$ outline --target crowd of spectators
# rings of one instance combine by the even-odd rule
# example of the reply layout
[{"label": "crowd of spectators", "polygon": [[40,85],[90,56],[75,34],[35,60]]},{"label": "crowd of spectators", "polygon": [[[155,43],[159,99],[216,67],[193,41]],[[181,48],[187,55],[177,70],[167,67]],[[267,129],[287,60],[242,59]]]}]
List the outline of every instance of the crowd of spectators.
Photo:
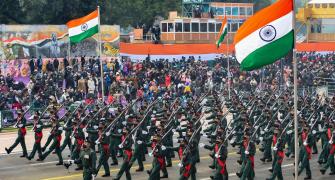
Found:
[{"label": "crowd of spectators", "polygon": [[[127,58],[113,58],[103,61],[104,95],[106,103],[120,103],[125,105],[132,99],[136,99],[136,97],[147,98],[154,96],[197,96],[202,88],[227,88],[227,84],[230,83],[232,89],[236,89],[253,92],[255,89],[270,88],[274,89],[280,86],[283,88],[290,88],[293,84],[292,62],[290,58],[286,58],[273,64],[258,70],[249,72],[243,72],[239,70],[239,66],[234,57],[230,57],[230,81],[228,81],[227,64],[227,58],[224,56],[215,58],[213,61],[200,61],[195,57],[191,57],[170,61],[161,59],[159,60],[152,60],[149,55],[145,61],[132,61]],[[43,63],[42,57],[36,59],[32,58],[29,62],[31,72],[29,84],[25,85],[23,83],[14,81],[13,77],[9,76],[0,76],[0,111],[13,109],[28,105],[38,109],[46,106],[51,98],[55,98],[59,102],[69,101],[72,102],[84,100],[88,103],[92,103],[102,97],[101,84],[101,71],[100,64],[101,62],[99,57],[75,57],[70,60],[66,59],[59,59],[49,60]],[[318,86],[325,79],[335,79],[334,67],[335,57],[335,53],[297,53],[298,65],[298,79],[299,87],[307,87]]]}]

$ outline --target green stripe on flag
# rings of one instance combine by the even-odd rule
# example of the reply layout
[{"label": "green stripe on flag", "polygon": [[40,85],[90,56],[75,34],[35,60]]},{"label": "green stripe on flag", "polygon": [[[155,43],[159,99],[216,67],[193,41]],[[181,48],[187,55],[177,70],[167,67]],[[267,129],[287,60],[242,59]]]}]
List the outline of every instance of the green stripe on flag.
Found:
[{"label": "green stripe on flag", "polygon": [[294,32],[293,30],[288,33],[288,34],[256,50],[250,54],[241,62],[241,67],[240,65],[241,70],[249,71],[260,68],[266,65],[271,64],[283,57],[286,56],[289,51],[293,49],[294,43]]},{"label": "green stripe on flag", "polygon": [[70,37],[70,42],[73,43],[78,43],[85,39],[90,37],[97,33],[98,33],[99,29],[98,25],[95,26],[80,34],[73,36]]},{"label": "green stripe on flag", "polygon": [[228,30],[226,27],[225,29],[221,35],[218,41],[217,42],[217,47],[218,49],[220,45],[223,41],[228,32]]}]

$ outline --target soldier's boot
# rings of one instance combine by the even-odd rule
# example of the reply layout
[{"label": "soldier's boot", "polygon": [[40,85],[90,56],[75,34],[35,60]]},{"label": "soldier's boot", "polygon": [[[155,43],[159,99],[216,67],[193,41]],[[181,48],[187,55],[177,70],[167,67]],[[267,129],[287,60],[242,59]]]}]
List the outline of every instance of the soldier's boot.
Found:
[{"label": "soldier's boot", "polygon": [[166,168],[165,166],[162,170],[163,174],[164,175],[159,178],[168,178],[168,173]]},{"label": "soldier's boot", "polygon": [[170,157],[165,159],[167,160],[167,164],[166,167],[172,167],[172,161]]},{"label": "soldier's boot", "polygon": [[103,175],[101,176],[103,177],[110,177],[110,174],[105,174]]},{"label": "soldier's boot", "polygon": [[270,158],[265,162],[272,162],[272,158]]},{"label": "soldier's boot", "polygon": [[5,148],[6,153],[9,154],[10,154],[11,150],[7,148]]},{"label": "soldier's boot", "polygon": [[324,175],[326,171],[325,169],[320,169],[321,174]]},{"label": "soldier's boot", "polygon": [[330,172],[329,175],[335,175],[335,172]]},{"label": "soldier's boot", "polygon": [[308,180],[312,179],[311,176],[308,176],[304,178],[304,180]]}]

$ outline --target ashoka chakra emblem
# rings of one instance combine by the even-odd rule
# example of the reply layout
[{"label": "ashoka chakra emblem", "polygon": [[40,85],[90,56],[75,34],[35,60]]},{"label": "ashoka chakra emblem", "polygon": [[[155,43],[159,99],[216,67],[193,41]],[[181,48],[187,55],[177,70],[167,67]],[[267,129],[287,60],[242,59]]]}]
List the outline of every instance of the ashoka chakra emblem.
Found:
[{"label": "ashoka chakra emblem", "polygon": [[259,34],[260,38],[264,41],[269,42],[275,39],[276,37],[276,33],[277,33],[275,28],[273,27],[275,26],[270,25],[266,25],[268,26],[265,26],[262,28],[261,29],[259,32]]},{"label": "ashoka chakra emblem", "polygon": [[88,25],[86,23],[81,25],[81,29],[82,31],[86,31],[88,29]]}]

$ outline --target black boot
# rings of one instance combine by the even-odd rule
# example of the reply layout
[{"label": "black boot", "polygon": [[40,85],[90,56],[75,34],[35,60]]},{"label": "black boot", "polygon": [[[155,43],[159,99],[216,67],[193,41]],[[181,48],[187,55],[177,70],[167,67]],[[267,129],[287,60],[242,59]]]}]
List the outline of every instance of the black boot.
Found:
[{"label": "black boot", "polygon": [[324,169],[320,169],[321,174],[324,175],[326,171]]},{"label": "black boot", "polygon": [[103,177],[110,177],[110,174],[105,174],[103,175],[101,176]]},{"label": "black boot", "polygon": [[308,180],[312,179],[311,176],[308,176],[304,178],[304,180]]},{"label": "black boot", "polygon": [[82,167],[79,167],[75,168],[75,171],[83,170],[83,168]]},{"label": "black boot", "polygon": [[63,162],[60,162],[55,165],[57,166],[63,165]]},{"label": "black boot", "polygon": [[144,170],[144,168],[142,167],[140,167],[134,171],[139,172],[145,171]]},{"label": "black boot", "polygon": [[6,154],[10,154],[11,151],[7,148],[5,148],[5,151],[8,153]]},{"label": "black boot", "polygon": [[168,178],[168,175],[166,174],[160,177],[161,179],[166,178]]},{"label": "black boot", "polygon": [[114,162],[109,165],[113,166],[117,166],[118,164],[118,162]]}]

